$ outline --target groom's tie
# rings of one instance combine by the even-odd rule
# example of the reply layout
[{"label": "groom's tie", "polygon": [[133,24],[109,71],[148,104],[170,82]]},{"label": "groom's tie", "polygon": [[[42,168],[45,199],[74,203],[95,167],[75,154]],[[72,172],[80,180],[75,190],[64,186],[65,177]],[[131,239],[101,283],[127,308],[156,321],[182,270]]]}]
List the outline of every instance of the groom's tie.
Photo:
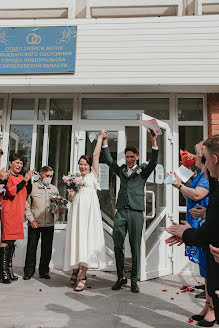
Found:
[{"label": "groom's tie", "polygon": [[130,168],[128,168],[127,174],[129,178],[131,175],[133,170]]}]

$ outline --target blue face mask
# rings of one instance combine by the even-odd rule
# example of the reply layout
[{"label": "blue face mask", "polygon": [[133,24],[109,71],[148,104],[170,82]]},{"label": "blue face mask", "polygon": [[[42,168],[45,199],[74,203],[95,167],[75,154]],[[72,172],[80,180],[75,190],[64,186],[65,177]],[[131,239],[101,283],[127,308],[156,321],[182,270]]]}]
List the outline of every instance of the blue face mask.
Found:
[{"label": "blue face mask", "polygon": [[50,178],[44,178],[42,182],[44,183],[42,184],[49,185],[51,183],[52,179]]}]

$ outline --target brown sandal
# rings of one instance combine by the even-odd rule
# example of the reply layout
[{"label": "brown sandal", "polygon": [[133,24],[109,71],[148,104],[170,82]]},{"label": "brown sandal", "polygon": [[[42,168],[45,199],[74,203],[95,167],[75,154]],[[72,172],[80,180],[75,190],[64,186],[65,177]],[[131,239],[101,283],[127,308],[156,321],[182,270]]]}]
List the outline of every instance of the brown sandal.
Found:
[{"label": "brown sandal", "polygon": [[79,281],[77,285],[74,289],[77,293],[78,292],[83,291],[86,286],[86,282],[87,278],[86,276],[84,279],[79,279]]},{"label": "brown sandal", "polygon": [[[73,271],[70,281],[71,286],[73,286],[73,288],[76,284],[78,279],[77,277],[79,272],[79,270],[76,271],[78,272],[75,272]],[[76,278],[72,278],[75,276]]]}]

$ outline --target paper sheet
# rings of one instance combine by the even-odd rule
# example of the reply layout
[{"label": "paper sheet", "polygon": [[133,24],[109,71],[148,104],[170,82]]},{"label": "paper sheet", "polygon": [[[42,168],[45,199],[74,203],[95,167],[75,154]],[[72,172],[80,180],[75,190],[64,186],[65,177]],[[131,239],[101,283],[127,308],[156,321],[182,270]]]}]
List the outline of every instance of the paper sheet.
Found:
[{"label": "paper sheet", "polygon": [[154,117],[154,119],[148,120],[140,120],[140,124],[142,124],[148,131],[149,129],[153,131],[156,136],[162,134],[162,132],[159,126],[158,125],[157,121]]},{"label": "paper sheet", "polygon": [[194,173],[183,165],[181,165],[175,172],[178,177],[180,178],[183,183],[186,183],[194,174]]}]

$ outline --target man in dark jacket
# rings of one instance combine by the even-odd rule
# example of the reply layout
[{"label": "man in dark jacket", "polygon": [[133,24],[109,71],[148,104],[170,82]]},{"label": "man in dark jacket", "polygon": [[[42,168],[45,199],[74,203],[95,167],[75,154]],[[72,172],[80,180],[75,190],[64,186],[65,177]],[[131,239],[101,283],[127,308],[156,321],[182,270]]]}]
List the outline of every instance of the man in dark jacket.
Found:
[{"label": "man in dark jacket", "polygon": [[118,198],[116,206],[117,211],[115,216],[113,236],[118,279],[116,283],[112,288],[113,290],[117,290],[127,283],[127,279],[125,278],[123,244],[128,230],[132,256],[131,288],[131,291],[135,293],[140,292],[137,284],[140,260],[140,251],[142,231],[144,219],[143,212],[145,209],[145,198],[144,189],[147,179],[155,168],[158,156],[157,138],[151,130],[150,134],[152,143],[152,158],[148,165],[145,163],[138,165],[139,154],[137,148],[133,146],[127,147],[125,151],[126,164],[119,166],[113,161],[108,147],[107,134],[104,137],[102,151],[108,165],[112,168],[114,172],[120,179],[120,189],[118,194]]},{"label": "man in dark jacket", "polygon": [[[208,249],[207,254],[207,287],[208,293],[213,299],[215,313],[217,322],[219,322],[219,301],[218,297],[214,292],[219,289],[219,264],[215,260],[209,249],[210,244],[219,248],[219,220],[218,216],[219,210],[219,187],[217,186],[207,208],[206,217],[206,221],[200,228],[196,229],[192,228],[185,220],[182,225],[175,224],[167,229],[168,232],[174,236],[167,239],[166,242],[171,245],[178,243],[184,242],[186,245],[203,247]],[[210,172],[211,177],[219,179],[219,135],[208,138],[203,144],[205,148],[206,167]],[[215,324],[212,320],[211,325]]]}]

